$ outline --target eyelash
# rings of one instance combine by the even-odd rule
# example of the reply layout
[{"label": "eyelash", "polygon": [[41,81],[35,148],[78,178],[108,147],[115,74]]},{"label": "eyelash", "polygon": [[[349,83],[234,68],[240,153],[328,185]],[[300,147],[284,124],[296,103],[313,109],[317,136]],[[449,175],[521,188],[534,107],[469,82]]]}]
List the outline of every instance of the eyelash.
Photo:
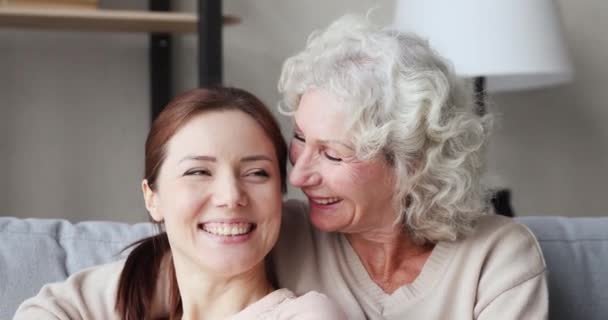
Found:
[{"label": "eyelash", "polygon": [[186,176],[200,176],[204,175],[206,176],[210,176],[211,174],[209,170],[201,169],[196,169],[188,171],[187,172],[183,174]]},{"label": "eyelash", "polygon": [[270,176],[265,170],[263,170],[259,169],[261,170],[256,170],[247,174],[249,176],[253,176],[262,177],[266,178]]},{"label": "eyelash", "polygon": [[305,142],[305,141],[304,137],[297,133],[294,133],[294,139],[295,139],[301,142]]},{"label": "eyelash", "polygon": [[[184,176],[211,176],[211,172],[208,170],[194,169],[196,170],[191,170],[184,173]],[[245,176],[250,176],[266,178],[270,177],[269,173],[266,171],[261,169],[259,170],[255,170],[246,174]]]},{"label": "eyelash", "polygon": [[[333,157],[328,154],[327,152],[323,151],[323,154],[325,158],[333,162],[342,162],[342,158]],[[294,132],[294,136],[293,134],[294,139],[295,139],[301,142],[305,142],[306,140],[299,134]]]},{"label": "eyelash", "polygon": [[327,152],[324,151],[323,153],[325,157],[329,160],[333,162],[341,162],[342,160],[342,158],[338,158],[330,156]]}]

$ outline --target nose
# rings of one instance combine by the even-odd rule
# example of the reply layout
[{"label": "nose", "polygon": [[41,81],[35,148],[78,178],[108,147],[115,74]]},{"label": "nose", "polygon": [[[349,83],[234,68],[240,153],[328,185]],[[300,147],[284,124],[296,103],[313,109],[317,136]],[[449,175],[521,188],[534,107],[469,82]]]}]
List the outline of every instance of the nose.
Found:
[{"label": "nose", "polygon": [[213,197],[213,204],[218,207],[224,207],[232,209],[245,206],[248,204],[247,196],[239,182],[237,177],[232,174],[221,174],[223,175],[218,175],[214,184]]},{"label": "nose", "polygon": [[290,173],[289,180],[292,185],[299,188],[308,187],[313,187],[320,184],[321,180],[321,176],[315,167],[316,163],[315,154],[307,146],[302,149],[295,149],[291,150],[290,159],[292,163],[293,167]]}]

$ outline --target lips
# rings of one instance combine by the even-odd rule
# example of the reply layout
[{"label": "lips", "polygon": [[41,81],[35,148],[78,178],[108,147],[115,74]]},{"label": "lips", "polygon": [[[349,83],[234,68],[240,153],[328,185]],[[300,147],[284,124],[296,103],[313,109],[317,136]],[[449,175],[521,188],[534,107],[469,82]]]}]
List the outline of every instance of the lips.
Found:
[{"label": "lips", "polygon": [[198,224],[198,228],[205,232],[215,235],[219,236],[230,237],[240,236],[248,234],[256,228],[256,224],[252,223],[242,222],[209,222],[205,223]]},{"label": "lips", "polygon": [[332,205],[342,201],[342,198],[336,197],[309,197],[309,201],[319,205]]}]

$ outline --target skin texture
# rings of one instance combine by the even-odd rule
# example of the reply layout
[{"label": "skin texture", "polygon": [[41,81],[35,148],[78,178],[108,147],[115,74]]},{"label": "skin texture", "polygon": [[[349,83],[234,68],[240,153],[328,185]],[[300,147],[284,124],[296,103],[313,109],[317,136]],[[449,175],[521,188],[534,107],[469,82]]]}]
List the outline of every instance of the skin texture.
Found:
[{"label": "skin texture", "polygon": [[401,225],[394,224],[397,215],[392,205],[392,197],[394,193],[394,171],[381,155],[368,160],[358,160],[355,155],[350,136],[346,128],[347,110],[336,97],[320,89],[313,89],[303,95],[294,117],[295,125],[294,135],[290,147],[290,160],[293,166],[290,176],[290,183],[299,188],[308,196],[311,222],[322,231],[345,233],[371,278],[387,293],[415,280],[432,250],[432,246],[419,246],[413,243]]},{"label": "skin texture", "polygon": [[[241,111],[214,111],[195,116],[170,139],[157,181],[157,189],[152,190],[145,179],[142,184],[146,206],[154,220],[163,221],[170,241],[178,283],[183,302],[184,318],[219,318],[235,313],[272,291],[264,269],[264,259],[276,242],[280,228],[282,199],[279,168],[273,145],[256,122]],[[214,236],[202,228],[219,222],[238,222],[255,224],[255,229],[239,243],[225,241],[227,237]]]}]

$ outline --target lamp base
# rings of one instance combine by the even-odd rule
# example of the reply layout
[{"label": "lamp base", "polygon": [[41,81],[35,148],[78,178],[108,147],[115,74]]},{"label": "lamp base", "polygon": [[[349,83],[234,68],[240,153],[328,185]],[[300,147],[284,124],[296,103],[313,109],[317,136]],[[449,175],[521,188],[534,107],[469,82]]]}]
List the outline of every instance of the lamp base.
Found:
[{"label": "lamp base", "polygon": [[485,77],[481,76],[482,77],[474,77],[474,96],[475,100],[476,108],[475,112],[480,116],[484,116],[487,112],[485,101],[486,99],[486,94],[485,85],[486,81]]}]

